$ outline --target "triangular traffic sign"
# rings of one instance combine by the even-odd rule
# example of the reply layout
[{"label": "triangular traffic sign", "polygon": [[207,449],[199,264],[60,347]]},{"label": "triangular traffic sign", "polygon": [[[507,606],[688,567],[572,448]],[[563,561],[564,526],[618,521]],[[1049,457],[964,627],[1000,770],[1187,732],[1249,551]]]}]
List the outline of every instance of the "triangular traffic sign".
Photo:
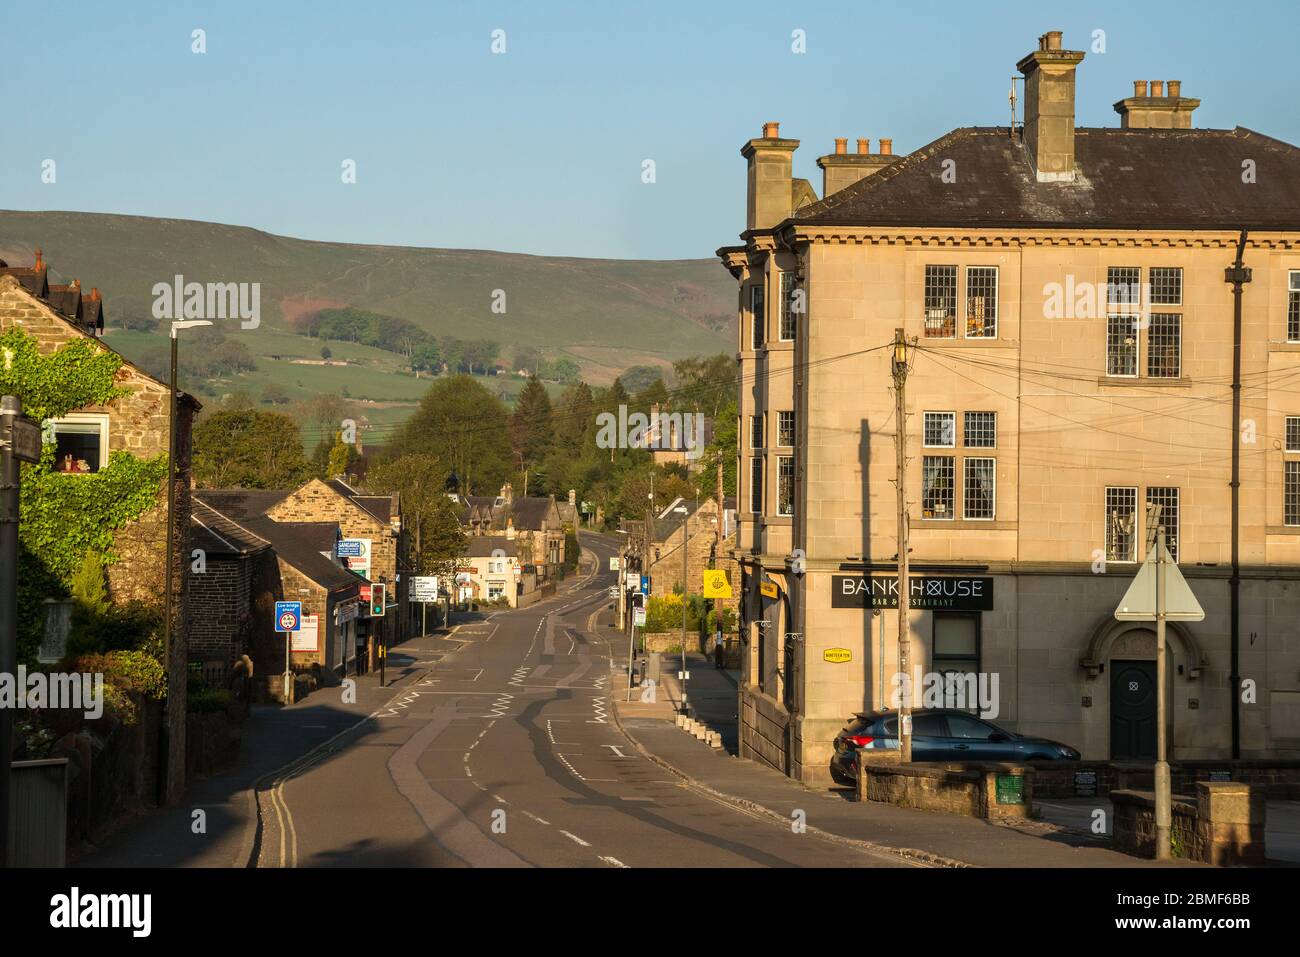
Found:
[{"label": "triangular traffic sign", "polygon": [[[1156,580],[1157,572],[1156,551],[1153,547],[1116,609],[1114,617],[1119,620],[1156,621]],[[1204,620],[1205,613],[1166,548],[1164,552],[1165,620],[1194,621]]]}]

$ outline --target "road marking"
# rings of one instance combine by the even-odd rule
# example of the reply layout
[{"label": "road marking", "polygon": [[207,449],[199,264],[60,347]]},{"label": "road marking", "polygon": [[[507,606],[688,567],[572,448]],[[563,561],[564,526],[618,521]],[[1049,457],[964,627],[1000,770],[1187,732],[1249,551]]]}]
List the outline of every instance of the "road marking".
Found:
[{"label": "road marking", "polygon": [[627,758],[628,756],[623,754],[620,749],[620,745],[605,744],[601,746],[611,749],[618,758]]},{"label": "road marking", "polygon": [[629,865],[627,865],[615,858],[610,856],[599,856],[598,859],[603,862],[611,866],[625,869],[629,869]]},{"label": "road marking", "polygon": [[583,847],[590,847],[591,845],[587,842],[568,831],[561,829],[559,832]]},{"label": "road marking", "polygon": [[545,820],[534,814],[525,810],[521,812],[522,814],[538,823],[546,826],[550,826],[550,822]]}]

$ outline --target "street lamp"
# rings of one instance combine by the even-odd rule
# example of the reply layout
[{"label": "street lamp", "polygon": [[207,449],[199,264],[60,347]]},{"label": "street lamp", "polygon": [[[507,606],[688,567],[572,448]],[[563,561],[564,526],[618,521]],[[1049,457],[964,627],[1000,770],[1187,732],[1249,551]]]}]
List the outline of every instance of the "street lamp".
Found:
[{"label": "street lamp", "polygon": [[682,603],[681,668],[681,680],[682,684],[681,701],[681,710],[683,714],[687,713],[687,686],[688,674],[686,660],[687,602],[688,590],[688,567],[687,563],[688,541],[688,528],[687,509],[683,504],[673,509],[674,513],[682,514],[682,523],[683,541],[681,546],[683,557]]},{"label": "street lamp", "polygon": [[172,697],[175,689],[169,684],[172,678],[172,650],[171,645],[174,575],[173,546],[175,531],[176,466],[178,438],[177,420],[178,410],[177,372],[178,360],[178,332],[183,329],[213,325],[212,320],[176,320],[171,323],[170,339],[169,426],[169,450],[167,468],[167,502],[165,547],[166,577],[164,600],[164,666],[169,682],[168,693],[164,703],[164,719],[161,726],[162,744],[161,764],[162,768],[158,783],[159,805],[165,804],[168,797],[167,780],[169,776],[168,764],[170,723],[173,716]]}]

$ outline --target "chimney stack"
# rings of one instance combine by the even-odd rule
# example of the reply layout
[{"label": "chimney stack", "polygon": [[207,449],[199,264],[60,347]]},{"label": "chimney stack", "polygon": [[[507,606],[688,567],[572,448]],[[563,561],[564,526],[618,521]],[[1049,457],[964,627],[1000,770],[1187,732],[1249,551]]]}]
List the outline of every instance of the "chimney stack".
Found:
[{"label": "chimney stack", "polygon": [[1040,36],[1038,49],[1020,60],[1016,68],[1025,76],[1025,115],[1023,133],[1025,147],[1038,182],[1071,181],[1075,178],[1074,111],[1076,68],[1086,55],[1082,52],[1061,49],[1061,31],[1051,31]]},{"label": "chimney stack", "polygon": [[847,151],[847,138],[836,138],[834,153],[817,158],[817,164],[823,171],[823,199],[867,177],[892,162],[892,139],[880,139],[880,153],[870,154],[870,138],[857,138],[857,153],[851,154]]},{"label": "chimney stack", "polygon": [[89,298],[94,301],[98,301],[102,298],[100,292],[97,287],[92,287]]},{"label": "chimney stack", "polygon": [[1190,129],[1192,125],[1192,113],[1200,104],[1200,99],[1181,97],[1181,80],[1167,80],[1167,96],[1165,81],[1149,80],[1150,95],[1148,95],[1148,81],[1136,80],[1134,84],[1134,96],[1114,103],[1113,108],[1121,116],[1121,129]]},{"label": "chimney stack", "polygon": [[746,230],[768,229],[788,218],[792,214],[794,203],[794,183],[792,175],[792,155],[799,145],[799,140],[779,138],[779,122],[770,121],[763,124],[763,137],[749,140],[740,152],[748,160],[747,181],[747,207]]},{"label": "chimney stack", "polygon": [[33,272],[41,272],[45,267],[43,260],[43,253],[41,248],[37,247],[35,250],[35,260],[33,268]]}]

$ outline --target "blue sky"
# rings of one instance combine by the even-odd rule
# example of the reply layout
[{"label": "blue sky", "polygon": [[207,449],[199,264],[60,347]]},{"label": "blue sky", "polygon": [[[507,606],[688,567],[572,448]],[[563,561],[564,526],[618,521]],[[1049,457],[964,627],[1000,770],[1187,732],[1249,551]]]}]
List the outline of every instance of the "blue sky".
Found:
[{"label": "blue sky", "polygon": [[[1279,2],[1097,3],[939,3],[827,2],[809,10],[787,3],[335,2],[137,0],[127,4],[60,2],[24,6],[23,16],[7,15],[1,72],[7,94],[0,159],[0,208],[100,211],[225,222],[308,239],[616,258],[706,257],[744,228],[744,164],[738,148],[768,120],[780,120],[782,135],[802,139],[795,170],[821,187],[815,158],[831,150],[835,136],[893,137],[895,152],[911,151],[959,125],[1005,125],[1013,66],[1047,29],[1063,29],[1066,48],[1091,50],[1093,30],[1105,30],[1106,53],[1089,53],[1079,70],[1077,110],[1079,125],[1116,126],[1111,103],[1131,93],[1133,79],[1182,79],[1184,95],[1203,99],[1194,121],[1200,127],[1246,126],[1300,144],[1295,73],[1300,4]],[[191,53],[191,32],[206,30],[207,53]],[[41,183],[42,160],[57,162],[57,183]],[[357,161],[357,183],[340,182],[344,159]],[[791,52],[791,33],[805,30],[807,53]],[[495,29],[505,30],[506,54],[490,52]],[[656,183],[642,183],[642,162],[655,160]]]}]

